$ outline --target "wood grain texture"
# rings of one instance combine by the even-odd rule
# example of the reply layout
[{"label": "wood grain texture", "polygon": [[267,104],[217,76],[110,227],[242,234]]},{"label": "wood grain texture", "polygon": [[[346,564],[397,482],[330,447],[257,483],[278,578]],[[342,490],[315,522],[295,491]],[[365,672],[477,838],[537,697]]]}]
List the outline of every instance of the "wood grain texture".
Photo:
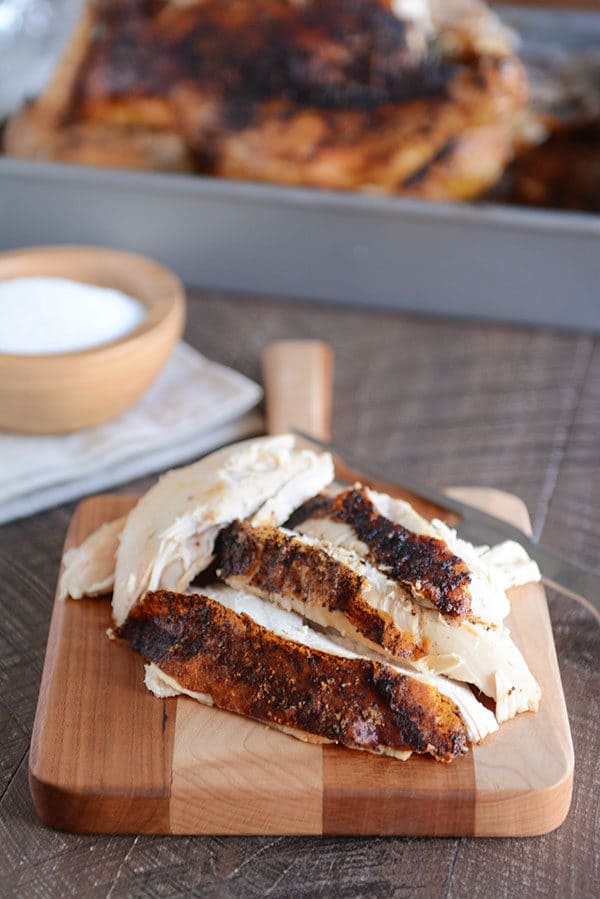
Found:
[{"label": "wood grain texture", "polygon": [[[550,831],[562,822],[570,804],[573,763],[571,739],[542,586],[528,585],[518,590],[508,624],[543,688],[543,702],[537,715],[522,715],[464,757],[446,766],[416,756],[405,763],[326,745],[305,744],[248,719],[204,706],[186,697],[159,701],[144,689],[142,659],[122,645],[107,640],[105,632],[110,616],[106,600],[73,601],[56,598],[30,756],[30,781],[35,807],[42,821],[63,829],[115,833],[302,834],[527,835]],[[132,503],[128,497],[106,495],[84,501],[76,511],[66,545],[76,544],[100,523],[121,516]],[[463,488],[457,495],[528,529],[527,509],[513,497],[493,490]]]},{"label": "wood grain texture", "polygon": [[[533,602],[530,587],[526,586],[511,591],[511,614],[508,622],[513,639],[526,657],[530,668],[542,689],[543,714],[533,716],[521,715],[504,725],[509,739],[519,746],[518,765],[508,755],[499,740],[490,740],[486,745],[473,748],[477,800],[473,833],[484,836],[501,836],[511,829],[525,835],[537,835],[560,825],[565,817],[570,806],[573,774],[573,749],[547,605]],[[531,532],[527,509],[519,499],[491,490],[486,497],[486,510],[517,525],[526,532]],[[536,801],[528,804],[526,814],[521,800],[519,780],[521,770],[528,770],[530,787],[535,793]],[[507,767],[511,773],[511,787],[503,791],[502,802],[496,801],[497,786],[507,780]],[[455,490],[454,495],[466,500],[463,491]]]},{"label": "wood grain texture", "polygon": [[[143,660],[118,645],[112,646],[105,632],[112,623],[109,603],[101,597],[88,603],[84,613],[76,603],[56,599],[53,613],[31,747],[29,770],[31,792],[40,817],[55,828],[82,831],[98,831],[97,821],[102,820],[104,832],[169,832],[169,804],[176,703],[165,699],[150,705],[137,700],[146,691],[143,682]],[[125,512],[132,502],[120,497],[116,503],[106,496],[83,502],[68,532],[65,549],[78,544],[100,524]]]},{"label": "wood grain texture", "polygon": [[[236,899],[248,897],[415,897],[433,899],[452,897],[591,897],[600,878],[600,808],[596,799],[600,772],[600,722],[593,712],[600,700],[600,631],[586,611],[550,592],[549,604],[576,754],[573,802],[567,820],[554,833],[531,839],[436,838],[122,837],[65,834],[40,826],[33,809],[27,779],[27,744],[32,728],[55,583],[65,532],[74,508],[72,504],[0,528],[0,705],[7,725],[0,728],[0,896],[53,897],[197,896]],[[597,530],[600,525],[600,480],[593,450],[600,444],[599,367],[592,363],[600,350],[600,341],[588,335],[414,317],[398,314],[204,292],[190,298],[186,339],[210,357],[259,379],[261,353],[268,339],[287,337],[327,339],[336,352],[333,437],[366,458],[376,458],[398,476],[405,473],[438,486],[448,482],[490,484],[523,496],[531,512],[535,535],[551,535],[554,546],[597,564]],[[574,490],[585,510],[585,518],[564,520],[565,499],[556,507],[554,497]],[[147,488],[150,478],[120,488],[127,493]]]},{"label": "wood grain texture", "polygon": [[334,361],[331,347],[322,341],[310,340],[279,340],[268,345],[263,354],[262,365],[266,404],[266,417],[267,433],[272,434],[284,433],[299,429],[319,439],[328,440],[331,435],[332,385]]},{"label": "wood grain texture", "polygon": [[299,834],[322,833],[323,825],[322,803],[323,751],[320,746],[309,746],[263,725],[218,709],[202,707],[192,699],[176,699],[178,708],[175,737],[170,815],[170,833],[263,834]]}]

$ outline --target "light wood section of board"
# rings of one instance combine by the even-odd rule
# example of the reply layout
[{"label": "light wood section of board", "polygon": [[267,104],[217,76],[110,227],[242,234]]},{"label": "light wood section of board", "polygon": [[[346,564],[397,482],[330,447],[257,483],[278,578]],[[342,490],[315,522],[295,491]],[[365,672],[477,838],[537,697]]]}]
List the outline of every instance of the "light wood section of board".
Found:
[{"label": "light wood section of board", "polygon": [[323,759],[321,745],[309,745],[259,723],[215,708],[201,707],[192,698],[178,700],[174,747],[171,804],[171,832],[176,833],[194,833],[301,834],[322,832],[322,805]]},{"label": "light wood section of board", "polygon": [[[570,802],[573,767],[572,744],[543,587],[530,585],[511,592],[510,629],[544,691],[539,713],[521,715],[460,760],[446,766],[418,756],[402,762],[336,747],[306,744],[260,724],[183,698],[158,700],[143,687],[143,660],[127,647],[106,639],[105,630],[110,622],[109,599],[55,601],[30,756],[30,782],[36,810],[43,821],[61,829],[103,832],[253,834],[298,834],[531,835],[554,829],[565,818]],[[101,522],[123,515],[133,501],[132,497],[108,496],[89,499],[77,507],[66,545],[76,545]],[[466,488],[454,492],[465,500],[525,527],[528,522],[525,507],[515,498],[493,490]]]},{"label": "light wood section of board", "polygon": [[[112,623],[109,602],[104,598],[79,601],[55,599],[30,752],[29,771],[30,787],[39,816],[56,828],[80,831],[135,832],[168,832],[175,703],[171,700],[147,703],[143,677],[143,659],[107,638],[106,630]],[[78,544],[97,526],[126,512],[134,500],[128,497],[106,496],[81,502],[68,531],[65,549]]]},{"label": "light wood section of board", "polygon": [[[511,590],[511,614],[509,624],[513,640],[522,652],[542,689],[542,702],[539,714],[520,715],[502,725],[500,735],[519,747],[519,756],[507,754],[503,739],[491,739],[473,749],[477,802],[475,808],[474,832],[480,835],[499,836],[511,831],[526,835],[535,835],[558,826],[567,814],[571,799],[574,760],[572,742],[548,610],[542,586],[537,583]],[[520,499],[488,488],[485,499],[485,510],[518,526],[529,533],[530,523],[526,507]],[[458,498],[484,508],[474,500],[472,489],[449,491]],[[523,802],[523,789],[529,790],[528,802]]]},{"label": "light wood section of board", "polygon": [[297,428],[318,439],[328,440],[330,436],[334,356],[330,345],[320,340],[280,340],[269,343],[264,352],[262,361],[268,433],[273,434],[286,433]]}]

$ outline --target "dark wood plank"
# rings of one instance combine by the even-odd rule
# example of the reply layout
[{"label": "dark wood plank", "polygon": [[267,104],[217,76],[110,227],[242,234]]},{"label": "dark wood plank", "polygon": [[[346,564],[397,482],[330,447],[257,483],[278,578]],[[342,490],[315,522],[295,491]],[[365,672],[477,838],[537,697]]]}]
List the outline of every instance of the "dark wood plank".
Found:
[{"label": "dark wood plank", "polygon": [[336,355],[333,428],[335,440],[367,458],[375,458],[399,478],[404,470],[412,476],[441,487],[446,484],[493,486],[521,496],[530,510],[534,534],[538,534],[556,478],[577,399],[589,362],[593,338],[547,331],[418,318],[386,312],[371,313],[321,306],[204,294],[198,305],[200,315],[189,316],[187,338],[202,350],[258,379],[260,354],[268,341],[285,337],[321,337],[333,345]]},{"label": "dark wood plank", "polygon": [[600,444],[598,435],[600,416],[600,342],[597,342],[589,358],[585,381],[580,397],[574,412],[572,425],[564,439],[557,473],[542,531],[544,542],[563,553],[567,547],[572,556],[585,564],[592,566],[599,564],[600,518],[597,511],[600,506]]},{"label": "dark wood plank", "polygon": [[474,757],[472,753],[448,766],[432,766],[429,759],[414,758],[400,768],[395,760],[379,759],[376,766],[366,767],[361,758],[353,756],[336,747],[325,747],[323,755],[324,768],[323,833],[380,834],[443,835],[475,832],[477,797],[476,793]]},{"label": "dark wood plank", "polygon": [[[600,851],[597,821],[597,790],[591,786],[600,782],[600,757],[597,750],[599,735],[597,716],[592,711],[600,699],[600,676],[597,663],[600,656],[600,631],[587,611],[552,591],[548,591],[553,628],[573,738],[576,764],[572,807],[566,822],[559,830],[533,841],[500,840],[491,845],[483,840],[462,841],[454,869],[450,896],[461,896],[465,882],[474,898],[489,896],[492,883],[496,895],[593,896],[600,873]],[[561,552],[590,565],[599,566],[600,508],[600,344],[597,340],[587,358],[586,372],[579,399],[574,408],[572,425],[565,431],[555,464],[555,479],[548,483],[547,510],[537,524],[543,540]]]},{"label": "dark wood plank", "polygon": [[89,897],[93,899],[108,896],[119,880],[119,871],[136,839],[132,837],[97,838],[64,833],[41,826],[32,811],[27,772],[27,759],[23,759],[2,801],[2,814],[0,820],[0,836],[2,848],[0,855],[0,897],[38,897],[52,899],[56,897]]},{"label": "dark wood plank", "polygon": [[[555,490],[560,490],[569,435],[577,433],[573,423],[592,354],[600,345],[589,336],[417,318],[384,312],[347,310],[253,298],[230,297],[199,292],[189,308],[187,339],[208,355],[258,378],[260,353],[267,340],[278,337],[316,337],[332,341],[337,358],[333,424],[335,438],[365,455],[376,454],[399,474],[402,469],[433,483],[474,483],[497,486],[524,497],[540,534]],[[34,817],[26,779],[26,760],[18,767],[18,750],[6,761],[8,787],[0,803],[0,895],[68,896],[183,895],[192,892],[205,896],[356,896],[441,897],[448,894],[537,895],[545,885],[549,895],[586,897],[598,879],[599,847],[595,805],[599,743],[597,716],[590,713],[600,697],[597,675],[598,639],[586,613],[557,598],[550,599],[559,659],[575,743],[576,764],[573,806],[567,821],[555,834],[528,840],[369,839],[84,837],[61,834],[40,826]],[[1,692],[11,716],[31,731],[58,562],[72,504],[0,529],[0,633],[14,651],[0,649]],[[591,560],[598,543],[591,535],[600,523],[600,504],[590,503],[590,522],[578,536],[577,552]],[[572,534],[557,511],[551,539],[568,550]],[[590,406],[586,441],[600,445],[600,413]],[[145,487],[150,478],[118,489],[132,492]]]}]

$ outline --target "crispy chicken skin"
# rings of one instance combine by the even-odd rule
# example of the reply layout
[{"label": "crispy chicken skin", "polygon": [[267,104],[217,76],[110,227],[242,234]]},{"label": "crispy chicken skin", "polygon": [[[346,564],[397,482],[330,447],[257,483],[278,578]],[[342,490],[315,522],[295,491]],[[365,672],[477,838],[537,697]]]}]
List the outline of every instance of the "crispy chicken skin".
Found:
[{"label": "crispy chicken skin", "polygon": [[498,721],[506,720],[521,711],[538,709],[540,690],[506,627],[444,617],[438,610],[414,601],[405,587],[363,559],[355,551],[322,543],[316,538],[269,526],[256,527],[238,520],[221,532],[215,546],[218,575],[232,588],[249,592],[284,609],[291,609],[322,628],[333,630],[365,651],[403,662],[425,672],[441,674],[472,684],[495,700]]},{"label": "crispy chicken skin", "polygon": [[355,189],[439,198],[468,198],[495,182],[512,154],[514,123],[526,101],[526,80],[518,60],[505,48],[483,53],[453,37],[451,52],[442,38],[434,43],[413,21],[400,19],[389,0],[193,0],[184,4],[167,0],[97,0],[78,38],[79,53],[72,53],[53,89],[14,119],[7,132],[7,150],[18,155],[125,166],[199,171],[229,177],[340,189]]},{"label": "crispy chicken skin", "polygon": [[356,483],[347,490],[323,491],[328,495],[310,499],[290,517],[289,526],[302,534],[325,542],[337,548],[353,551],[392,580],[404,586],[417,603],[440,612],[445,619],[466,620],[484,625],[500,626],[509,613],[510,606],[506,593],[508,587],[531,580],[539,580],[539,570],[513,541],[492,550],[484,546],[477,547],[461,538],[460,534],[439,520],[424,518],[407,502]]},{"label": "crispy chicken skin", "polygon": [[386,573],[391,578],[398,581],[444,613],[454,617],[467,617],[472,609],[469,588],[470,578],[467,563],[452,553],[440,539],[424,534],[417,534],[381,515],[363,488],[351,487],[333,496],[321,495],[308,500],[293,513],[286,525],[293,529],[309,519],[328,518],[339,523],[349,525],[367,550],[366,558]]},{"label": "crispy chicken skin", "polygon": [[206,148],[214,152],[207,157],[209,170],[220,176],[303,186],[398,194],[435,199],[464,199],[477,195],[486,184],[495,183],[512,155],[513,116],[524,98],[521,68],[513,59],[488,59],[471,67],[460,66],[437,91],[426,93],[418,82],[411,97],[353,104],[319,105],[274,96],[257,103],[243,125],[231,128],[224,117],[222,104],[196,84],[181,85],[172,95],[183,135],[202,158]]},{"label": "crispy chicken skin", "polygon": [[248,615],[236,613],[208,597],[159,591],[145,594],[116,633],[171,678],[197,694],[209,694],[216,706],[275,726],[315,735],[351,748],[377,753],[413,751],[432,754],[436,759],[447,762],[467,751],[467,730],[455,704],[435,688],[397,672],[385,663],[361,657],[349,658],[329,654],[286,639],[255,623]]},{"label": "crispy chicken skin", "polygon": [[338,627],[346,620],[350,629],[363,637],[372,645],[383,648],[393,656],[417,660],[427,652],[427,641],[420,642],[412,633],[398,629],[390,615],[371,605],[367,598],[371,588],[366,578],[343,562],[329,554],[326,549],[277,528],[267,526],[255,527],[238,520],[220,533],[215,546],[219,577],[232,586],[243,587],[284,604],[289,601],[297,610],[305,606],[309,618],[311,608],[318,612],[322,609],[334,615]]}]

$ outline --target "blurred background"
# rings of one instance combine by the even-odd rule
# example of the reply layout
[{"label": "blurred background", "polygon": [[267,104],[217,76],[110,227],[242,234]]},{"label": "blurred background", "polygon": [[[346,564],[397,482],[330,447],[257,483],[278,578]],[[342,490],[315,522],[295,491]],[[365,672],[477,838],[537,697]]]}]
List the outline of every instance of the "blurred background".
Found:
[{"label": "blurred background", "polygon": [[203,0],[99,0],[88,8],[83,0],[0,0],[0,119],[4,123],[0,164],[0,194],[5,212],[0,223],[0,249],[46,243],[92,243],[145,253],[174,268],[187,283],[200,287],[439,313],[599,329],[597,290],[600,268],[595,249],[600,229],[600,8],[595,0],[486,4],[477,0],[364,0],[357,4],[263,0],[231,6]]}]

